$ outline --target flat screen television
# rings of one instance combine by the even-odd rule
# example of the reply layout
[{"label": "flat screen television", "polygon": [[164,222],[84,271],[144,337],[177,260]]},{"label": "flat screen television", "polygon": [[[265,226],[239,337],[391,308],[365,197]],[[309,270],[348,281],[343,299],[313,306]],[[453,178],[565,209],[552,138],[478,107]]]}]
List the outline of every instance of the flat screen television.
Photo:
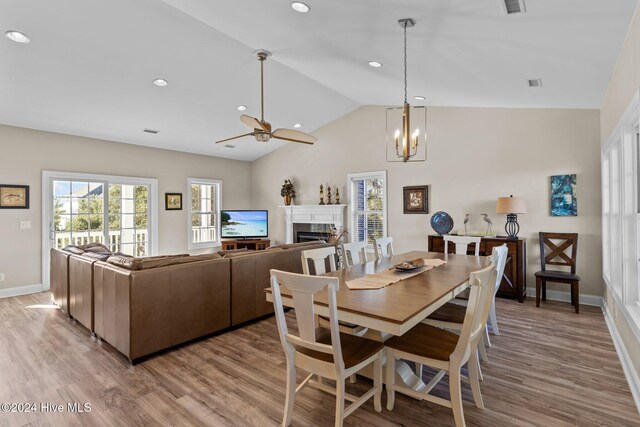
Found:
[{"label": "flat screen television", "polygon": [[250,238],[264,238],[268,237],[268,210],[221,210],[221,238],[233,238],[237,239]]}]

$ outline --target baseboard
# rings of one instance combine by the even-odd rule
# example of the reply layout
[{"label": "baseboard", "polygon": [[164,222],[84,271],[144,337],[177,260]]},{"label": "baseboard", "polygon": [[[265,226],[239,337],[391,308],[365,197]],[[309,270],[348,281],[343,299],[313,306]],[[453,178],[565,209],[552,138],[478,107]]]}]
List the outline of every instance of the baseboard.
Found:
[{"label": "baseboard", "polygon": [[[547,300],[557,301],[564,302],[570,302],[571,300],[570,292],[564,291],[547,290],[546,295]],[[581,305],[585,305],[601,307],[604,299],[600,296],[585,294],[580,294],[579,301]],[[535,299],[536,295],[536,288],[527,288],[527,296]]]},{"label": "baseboard", "polygon": [[626,378],[639,413],[640,413],[640,379],[638,376],[638,372],[635,370],[625,346],[620,336],[615,323],[611,317],[611,316],[606,303],[603,299],[602,308],[605,320],[607,325],[620,361]]},{"label": "baseboard", "polygon": [[21,286],[3,289],[0,289],[0,298],[12,297],[17,296],[30,294],[44,291],[44,288],[42,284],[31,285]]}]

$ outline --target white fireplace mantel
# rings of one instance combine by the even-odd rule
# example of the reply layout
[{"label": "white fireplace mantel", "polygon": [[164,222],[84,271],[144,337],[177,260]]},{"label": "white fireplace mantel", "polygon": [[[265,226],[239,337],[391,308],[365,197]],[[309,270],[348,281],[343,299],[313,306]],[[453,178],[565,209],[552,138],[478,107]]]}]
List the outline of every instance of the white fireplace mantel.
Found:
[{"label": "white fireplace mantel", "polygon": [[333,226],[338,229],[344,226],[344,215],[347,205],[343,204],[335,205],[297,205],[279,206],[285,210],[286,231],[285,236],[285,243],[293,243],[293,226],[295,223],[316,224],[328,224]]}]

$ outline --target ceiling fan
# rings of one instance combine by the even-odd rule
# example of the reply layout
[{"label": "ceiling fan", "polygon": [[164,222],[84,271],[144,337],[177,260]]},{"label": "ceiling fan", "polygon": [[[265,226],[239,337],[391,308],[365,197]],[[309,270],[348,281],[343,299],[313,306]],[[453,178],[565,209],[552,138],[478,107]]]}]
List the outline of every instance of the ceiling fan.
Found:
[{"label": "ceiling fan", "polygon": [[248,136],[254,136],[258,142],[267,142],[272,138],[293,142],[308,144],[313,144],[318,140],[313,136],[297,130],[281,128],[272,131],[271,124],[264,120],[264,62],[271,54],[264,50],[257,51],[257,57],[260,62],[261,72],[261,116],[260,120],[245,114],[241,115],[240,119],[243,124],[253,129],[253,132],[248,133],[217,141],[216,144]]}]

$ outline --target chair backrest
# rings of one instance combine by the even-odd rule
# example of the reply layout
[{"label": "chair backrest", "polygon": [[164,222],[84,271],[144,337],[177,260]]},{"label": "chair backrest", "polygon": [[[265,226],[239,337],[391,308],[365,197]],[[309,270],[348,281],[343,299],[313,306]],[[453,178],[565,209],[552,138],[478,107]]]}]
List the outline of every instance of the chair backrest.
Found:
[{"label": "chair backrest", "polygon": [[[546,271],[546,265],[552,265],[567,266],[571,268],[571,273],[576,274],[576,269],[577,255],[578,233],[562,233],[540,232],[539,235],[541,270]],[[565,252],[570,249],[570,256]],[[546,246],[549,250],[548,254],[545,248]],[[555,244],[554,240],[561,243]]]},{"label": "chair backrest", "polygon": [[474,255],[479,257],[479,253],[481,237],[461,236],[443,235],[444,243],[444,252],[448,254],[448,243],[451,242],[455,244],[455,253],[459,255],[467,255],[468,244],[475,244],[475,248]]},{"label": "chair backrest", "polygon": [[[334,364],[339,371],[344,371],[344,363],[339,335],[339,330],[336,297],[336,293],[339,286],[339,278],[327,276],[313,276],[293,273],[270,269],[272,291],[277,324],[282,345],[288,358],[295,358],[295,346],[299,346],[320,352],[333,355]],[[327,292],[331,338],[331,345],[323,344],[316,342],[316,327],[314,309],[314,295],[322,291]],[[281,285],[286,286],[291,293],[299,335],[289,333],[285,317],[281,291]]]},{"label": "chair backrest", "polygon": [[492,293],[494,289],[496,270],[496,264],[491,260],[489,265],[483,269],[474,272],[470,274],[469,282],[470,286],[470,293],[466,311],[459,339],[455,349],[451,356],[452,359],[464,360],[469,354],[473,344],[477,344],[479,341],[488,317],[488,310],[486,313],[484,308],[487,300],[492,298]]},{"label": "chair backrest", "polygon": [[336,271],[336,264],[335,260],[336,250],[334,246],[329,246],[320,248],[306,250],[301,252],[302,269],[304,274],[310,275],[309,260],[314,266],[314,271],[315,275],[321,275],[327,273],[326,264],[325,262],[328,257],[330,271]]},{"label": "chair backrest", "polygon": [[347,266],[360,265],[368,262],[366,251],[367,242],[353,242],[351,243],[344,243],[343,245],[345,260]]},{"label": "chair backrest", "polygon": [[492,256],[488,260],[488,262],[494,262],[496,265],[496,280],[493,298],[496,294],[499,289],[504,273],[505,268],[508,254],[508,248],[506,244],[493,248],[492,252]]},{"label": "chair backrest", "polygon": [[383,237],[381,238],[374,239],[374,247],[375,259],[379,260],[385,257],[391,257],[394,255],[393,244],[393,237]]}]

